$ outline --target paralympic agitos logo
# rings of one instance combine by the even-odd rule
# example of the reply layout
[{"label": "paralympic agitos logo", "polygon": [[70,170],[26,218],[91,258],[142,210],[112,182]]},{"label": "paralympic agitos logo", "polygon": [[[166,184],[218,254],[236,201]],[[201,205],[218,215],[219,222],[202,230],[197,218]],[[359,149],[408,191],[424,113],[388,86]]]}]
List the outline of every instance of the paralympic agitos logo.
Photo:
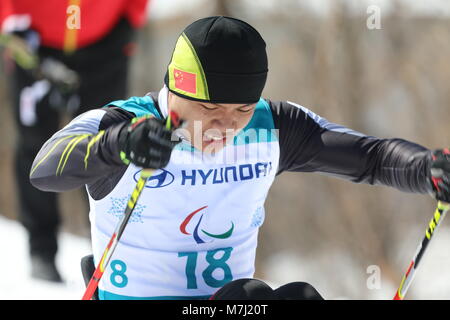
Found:
[{"label": "paralympic agitos logo", "polygon": [[[202,211],[208,207],[204,206],[189,214],[183,221],[180,226],[180,230],[183,234],[187,235],[191,235],[186,229],[192,218],[198,213]],[[234,228],[234,224],[231,220],[231,226],[226,232],[219,234],[213,234],[202,229],[200,231],[205,235],[211,238],[218,239],[224,239],[228,238],[232,235]],[[206,241],[200,237],[199,233],[199,229],[203,218],[203,215],[207,212],[203,212],[200,217],[195,227],[192,235],[194,239],[197,243],[197,244],[206,243]],[[211,240],[210,243],[215,240]]]}]

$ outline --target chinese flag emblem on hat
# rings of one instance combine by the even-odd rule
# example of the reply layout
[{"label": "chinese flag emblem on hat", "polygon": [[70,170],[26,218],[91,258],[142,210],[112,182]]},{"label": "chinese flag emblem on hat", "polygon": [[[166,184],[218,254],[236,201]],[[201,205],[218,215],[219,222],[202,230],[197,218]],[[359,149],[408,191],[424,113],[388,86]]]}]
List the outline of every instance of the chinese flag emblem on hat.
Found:
[{"label": "chinese flag emblem on hat", "polygon": [[176,88],[190,93],[195,94],[197,93],[196,86],[196,74],[179,70],[179,69],[174,68],[173,73],[174,73],[175,87]]}]

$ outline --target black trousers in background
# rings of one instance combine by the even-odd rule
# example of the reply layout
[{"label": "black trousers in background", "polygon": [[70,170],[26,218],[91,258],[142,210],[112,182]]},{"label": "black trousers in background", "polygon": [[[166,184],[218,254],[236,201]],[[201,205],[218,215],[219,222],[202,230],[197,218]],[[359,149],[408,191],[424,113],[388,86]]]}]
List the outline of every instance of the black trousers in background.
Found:
[{"label": "black trousers in background", "polygon": [[245,278],[232,281],[228,283],[217,291],[209,300],[324,300],[314,287],[307,283],[303,282],[292,282],[284,285],[274,290],[266,283],[257,279]]},{"label": "black trousers in background", "polygon": [[[11,97],[13,101],[14,115],[17,128],[17,141],[15,151],[15,169],[19,208],[18,218],[28,232],[30,255],[38,254],[52,258],[57,254],[57,234],[60,221],[60,215],[58,211],[56,193],[43,192],[33,187],[28,180],[33,160],[44,143],[58,130],[61,117],[66,106],[55,106],[55,102],[52,98],[52,90],[59,90],[53,87],[48,90],[42,82],[38,82],[31,74],[16,65],[11,76]],[[39,48],[39,56],[41,60],[50,57],[62,62],[71,69],[78,73],[81,83],[75,95],[79,102],[78,107],[71,116],[75,116],[90,109],[101,107],[110,101],[126,98],[129,56],[128,49],[133,39],[134,31],[126,19],[122,19],[107,36],[94,44],[67,55],[60,50],[43,47]],[[29,101],[34,97],[36,101]]]}]

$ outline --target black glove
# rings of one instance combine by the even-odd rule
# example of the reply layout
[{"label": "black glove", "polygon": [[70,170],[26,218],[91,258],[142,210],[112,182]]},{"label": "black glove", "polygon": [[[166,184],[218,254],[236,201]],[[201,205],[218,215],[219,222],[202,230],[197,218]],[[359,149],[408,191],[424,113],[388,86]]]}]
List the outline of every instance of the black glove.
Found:
[{"label": "black glove", "polygon": [[145,117],[135,118],[127,125],[122,128],[119,134],[119,139],[120,157],[125,164],[133,163],[137,166],[145,168],[157,169],[165,167],[169,162],[172,150],[181,140],[172,141],[172,131],[165,128],[165,123],[161,120],[151,116],[143,116]]},{"label": "black glove", "polygon": [[438,150],[434,150],[432,154],[431,174],[432,186],[434,195],[436,199],[445,202],[450,203],[450,149],[440,149]]}]

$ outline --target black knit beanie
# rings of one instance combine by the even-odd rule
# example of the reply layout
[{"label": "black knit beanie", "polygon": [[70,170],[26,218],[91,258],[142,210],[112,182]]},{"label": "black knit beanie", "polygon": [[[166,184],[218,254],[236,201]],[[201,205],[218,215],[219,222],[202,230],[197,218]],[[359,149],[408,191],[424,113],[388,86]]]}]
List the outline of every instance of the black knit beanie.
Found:
[{"label": "black knit beanie", "polygon": [[214,16],[201,19],[194,22],[187,27],[179,37],[172,55],[165,77],[165,83],[171,92],[184,98],[192,100],[216,103],[254,103],[259,100],[267,78],[268,66],[266,50],[266,45],[260,34],[251,26],[245,22],[234,18],[219,16]]}]

